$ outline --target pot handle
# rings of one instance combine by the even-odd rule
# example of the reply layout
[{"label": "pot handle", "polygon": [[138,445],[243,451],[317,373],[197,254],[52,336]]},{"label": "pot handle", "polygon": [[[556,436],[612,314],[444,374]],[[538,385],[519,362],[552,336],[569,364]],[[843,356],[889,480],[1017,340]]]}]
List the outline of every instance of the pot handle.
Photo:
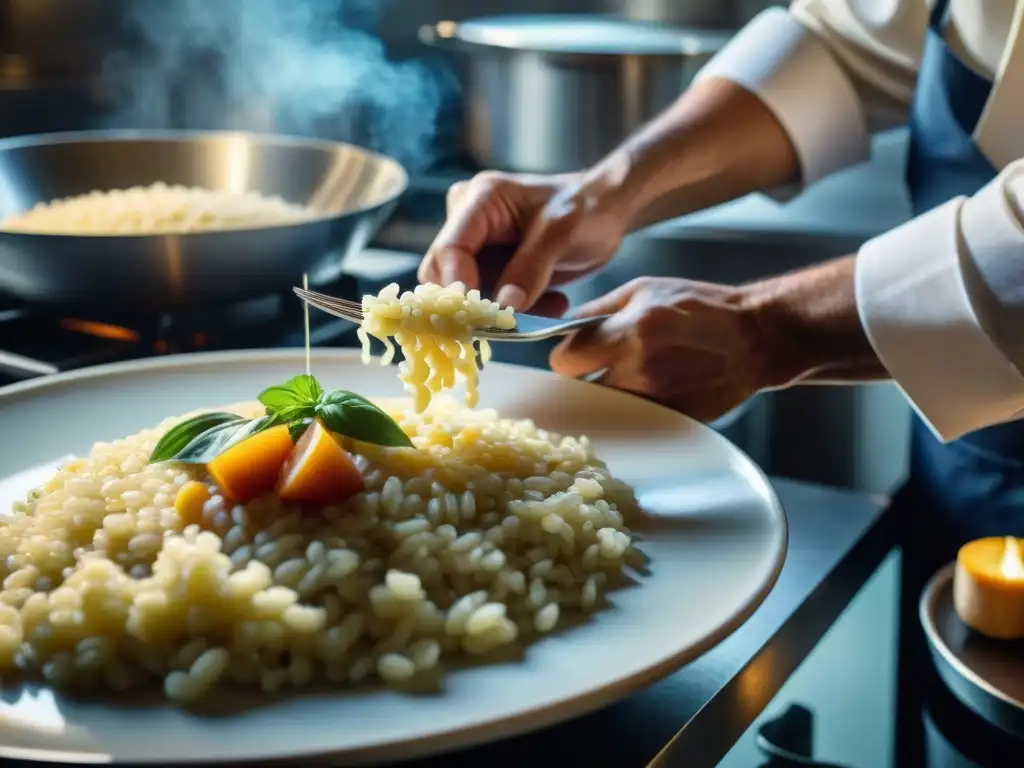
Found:
[{"label": "pot handle", "polygon": [[418,34],[420,41],[426,45],[447,50],[455,50],[458,46],[458,24],[453,21],[442,21],[435,24],[426,24],[420,27]]}]

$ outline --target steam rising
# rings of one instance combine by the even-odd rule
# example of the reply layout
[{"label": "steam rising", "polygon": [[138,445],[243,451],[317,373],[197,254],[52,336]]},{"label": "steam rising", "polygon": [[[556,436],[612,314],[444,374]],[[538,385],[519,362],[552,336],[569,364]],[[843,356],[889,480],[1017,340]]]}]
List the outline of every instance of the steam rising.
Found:
[{"label": "steam rising", "polygon": [[234,128],[324,137],[354,142],[393,156],[414,171],[429,162],[437,115],[443,93],[450,84],[445,73],[420,60],[389,61],[382,42],[369,31],[382,0],[137,0],[128,20],[129,30],[137,39],[132,46],[105,61],[105,76],[119,107],[114,121],[118,127],[199,129]]}]

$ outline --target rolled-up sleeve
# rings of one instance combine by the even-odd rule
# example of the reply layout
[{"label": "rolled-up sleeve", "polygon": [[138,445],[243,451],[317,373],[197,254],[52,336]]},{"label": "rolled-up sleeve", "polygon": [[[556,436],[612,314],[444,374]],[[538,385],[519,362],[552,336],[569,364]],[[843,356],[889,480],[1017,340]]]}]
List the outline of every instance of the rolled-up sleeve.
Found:
[{"label": "rolled-up sleeve", "polygon": [[786,9],[772,8],[760,14],[728,43],[724,49],[702,69],[699,78],[716,77],[733,81],[755,94],[772,112],[790,138],[801,164],[801,183],[806,186],[845,167],[867,159],[869,151],[869,137],[861,104],[855,89],[823,42]]},{"label": "rolled-up sleeve", "polygon": [[771,111],[791,139],[801,165],[801,186],[805,187],[837,171],[868,158],[871,132],[903,122],[912,91],[927,14],[910,3],[888,0],[893,9],[881,22],[854,0],[797,0],[788,8],[770,8],[760,13],[723,48],[698,74],[697,79],[713,77],[734,81],[756,95]]},{"label": "rolled-up sleeve", "polygon": [[939,439],[947,441],[987,426],[1017,419],[1024,411],[1024,228],[1021,202],[1024,198],[1024,161],[1017,161],[972,198],[958,198],[866,243],[859,251],[856,268],[856,297],[862,324],[880,360]]}]

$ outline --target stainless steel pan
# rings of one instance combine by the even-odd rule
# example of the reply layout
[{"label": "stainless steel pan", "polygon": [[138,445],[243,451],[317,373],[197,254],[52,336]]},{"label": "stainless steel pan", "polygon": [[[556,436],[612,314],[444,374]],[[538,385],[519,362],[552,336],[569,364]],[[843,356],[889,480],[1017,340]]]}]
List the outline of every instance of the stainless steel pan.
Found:
[{"label": "stainless steel pan", "polygon": [[553,173],[580,170],[601,159],[626,137],[673,102],[689,84],[696,72],[730,39],[732,32],[697,28],[680,28],[605,15],[534,15],[486,17],[462,22],[447,21],[421,29],[420,36],[427,44],[461,51],[470,58],[465,68],[464,97],[466,145],[475,160],[484,167],[536,173]]},{"label": "stainless steel pan", "polygon": [[160,181],[226,191],[255,191],[311,207],[318,217],[296,225],[180,235],[76,236],[0,232],[0,291],[28,301],[82,304],[117,302],[126,308],[160,310],[250,297],[289,288],[307,271],[313,284],[336,276],[346,255],[364,247],[407,188],[407,174],[395,160],[346,144],[269,135],[223,132],[75,132],[0,140],[0,218],[53,199],[101,190],[121,189]]}]

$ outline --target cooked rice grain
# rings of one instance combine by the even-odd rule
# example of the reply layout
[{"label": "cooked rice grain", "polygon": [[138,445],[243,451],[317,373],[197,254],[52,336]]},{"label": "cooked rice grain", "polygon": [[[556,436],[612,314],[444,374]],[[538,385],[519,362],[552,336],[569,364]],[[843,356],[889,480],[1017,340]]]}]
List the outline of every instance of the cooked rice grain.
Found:
[{"label": "cooked rice grain", "polygon": [[309,220],[315,214],[303,206],[292,204],[277,196],[265,196],[255,192],[227,192],[158,182],[147,187],[133,187],[125,190],[93,191],[89,193],[38,204],[30,210],[0,219],[0,231],[74,235],[114,235],[188,233],[290,225]]},{"label": "cooked rice grain", "polygon": [[426,408],[434,394],[454,388],[458,379],[464,380],[466,389],[465,404],[472,409],[479,401],[479,372],[477,366],[477,349],[482,363],[490,361],[490,348],[487,340],[474,340],[473,331],[484,328],[511,330],[516,326],[512,308],[502,308],[495,302],[482,298],[479,290],[466,290],[464,283],[456,282],[449,286],[423,284],[401,294],[397,283],[388,284],[377,296],[365,295],[362,301],[364,318],[357,333],[362,344],[364,363],[371,363],[370,337],[376,338],[385,345],[385,352],[379,362],[388,365],[395,355],[394,338],[406,359],[399,366],[399,377],[411,397],[416,413]]},{"label": "cooked rice grain", "polygon": [[[0,525],[0,670],[15,668],[61,686],[126,690],[161,680],[168,699],[193,703],[224,680],[270,692],[325,679],[337,684],[357,683],[374,674],[387,683],[402,683],[460,654],[481,654],[555,630],[566,611],[597,609],[603,593],[623,581],[625,568],[644,562],[625,524],[637,508],[630,488],[611,477],[586,440],[550,434],[525,421],[502,420],[492,411],[471,411],[443,398],[418,415],[409,401],[381,403],[412,437],[418,451],[357,444],[356,459],[366,478],[366,491],[343,505],[312,511],[267,496],[243,505],[230,505],[200,467],[146,463],[156,440],[180,418],[112,443],[98,443],[88,457],[72,460]],[[189,496],[184,520],[174,504],[183,487]],[[247,417],[261,412],[257,404],[229,408]]]}]

